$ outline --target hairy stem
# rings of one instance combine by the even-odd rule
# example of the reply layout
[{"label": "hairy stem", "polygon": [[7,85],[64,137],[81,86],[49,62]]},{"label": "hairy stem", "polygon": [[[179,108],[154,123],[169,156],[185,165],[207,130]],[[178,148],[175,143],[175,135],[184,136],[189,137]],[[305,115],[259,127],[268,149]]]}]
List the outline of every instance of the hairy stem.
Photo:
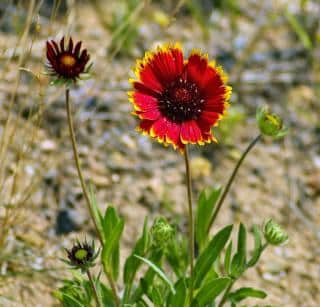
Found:
[{"label": "hairy stem", "polygon": [[260,139],[261,138],[261,134],[260,134],[254,139],[253,139],[246,149],[242,154],[241,158],[238,161],[229,179],[217,204],[208,228],[208,233],[211,228],[218,214],[227,195],[233,182],[242,163],[247,155],[255,145]]},{"label": "hairy stem", "polygon": [[92,289],[94,294],[95,299],[98,307],[102,307],[103,306],[100,300],[100,298],[97,291],[95,284],[95,283],[91,274],[90,270],[87,270],[86,272]]},{"label": "hairy stem", "polygon": [[188,215],[189,237],[189,250],[190,272],[190,278],[189,295],[190,305],[193,297],[194,270],[194,256],[195,252],[194,247],[194,221],[193,217],[192,196],[192,190],[191,175],[188,148],[186,144],[184,156],[185,157],[186,179],[186,183],[188,199]]},{"label": "hairy stem", "polygon": [[75,136],[72,114],[70,102],[70,91],[68,87],[66,90],[66,106],[67,114],[69,129],[70,136],[73,150],[74,159],[76,166],[81,185],[81,186],[87,205],[92,220],[93,220],[101,245],[103,246],[103,240],[99,231],[92,207],[88,191],[87,190],[84,178],[82,172],[80,160],[76,141]]},{"label": "hairy stem", "polygon": [[[84,178],[82,173],[80,161],[76,142],[72,116],[69,93],[70,95],[70,91],[67,87],[66,92],[66,106],[68,121],[70,136],[73,150],[74,158],[83,193],[85,198],[90,215],[96,229],[102,247],[104,244],[102,236],[97,225],[89,195],[87,190]],[[107,276],[114,298],[116,306],[120,307],[119,297],[117,293],[117,288],[115,283],[111,275],[112,274],[107,274]]]}]

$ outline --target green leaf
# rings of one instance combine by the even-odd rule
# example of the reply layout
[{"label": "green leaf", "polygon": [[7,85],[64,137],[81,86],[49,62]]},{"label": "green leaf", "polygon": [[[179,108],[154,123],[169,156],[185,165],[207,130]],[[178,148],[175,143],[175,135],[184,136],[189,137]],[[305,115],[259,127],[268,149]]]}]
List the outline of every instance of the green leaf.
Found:
[{"label": "green leaf", "polygon": [[150,294],[151,300],[154,304],[154,306],[163,306],[163,301],[162,296],[160,292],[157,288],[154,287],[153,286]]},{"label": "green leaf", "polygon": [[243,256],[243,254],[237,252],[232,259],[230,270],[230,276],[233,278],[237,278],[241,276],[245,270],[246,268],[245,260]]},{"label": "green leaf", "polygon": [[204,250],[199,257],[196,263],[194,271],[195,273],[195,277],[194,281],[195,289],[197,289],[205,278],[211,267],[221,252],[228,240],[230,236],[232,229],[233,225],[228,225],[217,233],[212,239]]},{"label": "green leaf", "polygon": [[254,248],[252,256],[247,265],[249,267],[251,267],[255,265],[258,261],[262,252],[262,245],[261,236],[259,228],[255,225],[253,226],[254,244]]},{"label": "green leaf", "polygon": [[173,285],[172,283],[161,269],[152,262],[149,260],[145,258],[138,255],[133,255],[137,258],[144,262],[152,268],[159,276],[169,287],[172,293],[175,294],[175,290]]},{"label": "green leaf", "polygon": [[240,223],[239,227],[238,236],[237,248],[237,252],[242,255],[243,258],[245,263],[246,263],[246,246],[247,236],[246,229],[244,225],[245,224]]},{"label": "green leaf", "polygon": [[70,307],[83,307],[83,304],[77,300],[77,299],[70,295],[66,293],[61,293],[62,300],[63,306]]},{"label": "green leaf", "polygon": [[249,297],[255,298],[259,298],[264,299],[267,295],[264,291],[252,288],[247,287],[243,287],[233,292],[228,295],[229,300],[234,303],[237,303]]},{"label": "green leaf", "polygon": [[186,271],[188,267],[188,243],[187,239],[183,236],[178,235],[180,236],[175,236],[175,238],[169,242],[168,247],[167,245],[166,259],[174,273],[175,273],[178,279],[182,277],[184,277]]},{"label": "green leaf", "polygon": [[[103,226],[104,236],[106,240],[106,245],[111,239],[112,231],[120,221],[120,218],[117,213],[114,207],[110,206],[108,206],[103,219]],[[110,260],[111,264],[110,266],[112,275],[115,280],[118,280],[120,251],[119,248],[119,240],[118,243],[115,245],[113,250],[110,256]]]},{"label": "green leaf", "polygon": [[219,294],[223,292],[223,291],[229,284],[231,280],[228,278],[221,277],[223,278],[219,278],[213,279],[204,284],[196,296],[194,300],[195,301],[192,306],[193,306],[195,302],[200,306],[205,306],[210,303],[214,301]]},{"label": "green leaf", "polygon": [[136,273],[136,272],[141,264],[141,261],[137,259],[137,258],[133,256],[136,255],[144,256],[150,244],[150,236],[147,223],[147,218],[145,218],[143,230],[143,232],[141,236],[137,241],[130,256],[127,259],[124,266],[124,274],[123,278],[126,285],[130,284],[133,280]]},{"label": "green leaf", "polygon": [[108,274],[112,272],[113,272],[113,268],[112,255],[117,247],[119,246],[120,237],[121,237],[124,226],[124,220],[120,219],[117,224],[112,230],[112,231],[108,236],[108,241],[104,244],[101,255],[103,267],[104,267],[104,271]]},{"label": "green leaf", "polygon": [[239,226],[238,237],[237,248],[237,252],[232,259],[230,270],[230,275],[234,278],[238,278],[246,269],[246,229],[245,227],[241,222]]},{"label": "green leaf", "polygon": [[114,305],[114,298],[111,290],[103,284],[104,283],[99,282],[99,286],[102,300],[103,304],[104,307],[113,307]]},{"label": "green leaf", "polygon": [[176,293],[173,295],[171,292],[169,296],[168,295],[167,306],[169,307],[169,306],[173,307],[177,306],[181,307],[185,306],[185,303],[187,295],[187,286],[185,278],[181,278],[176,282],[175,287]]},{"label": "green leaf", "polygon": [[[152,262],[157,265],[160,265],[163,255],[163,250],[152,250],[149,259]],[[153,283],[154,278],[155,274],[156,274],[152,268],[149,268],[141,280],[145,281],[148,285],[152,285]],[[143,286],[140,282],[140,285],[137,287],[132,296],[132,301],[138,301],[138,299],[142,297],[145,292],[143,288]],[[141,264],[141,261],[136,258],[133,259],[138,260]]]},{"label": "green leaf", "polygon": [[224,268],[226,273],[229,274],[230,272],[231,252],[232,254],[232,241],[229,242],[231,243],[229,243],[225,253],[224,264]]},{"label": "green leaf", "polygon": [[198,203],[196,216],[195,223],[195,234],[196,242],[198,243],[200,251],[202,251],[208,239],[209,228],[212,215],[217,201],[221,193],[221,188],[216,189],[207,189],[202,191],[199,198]]}]

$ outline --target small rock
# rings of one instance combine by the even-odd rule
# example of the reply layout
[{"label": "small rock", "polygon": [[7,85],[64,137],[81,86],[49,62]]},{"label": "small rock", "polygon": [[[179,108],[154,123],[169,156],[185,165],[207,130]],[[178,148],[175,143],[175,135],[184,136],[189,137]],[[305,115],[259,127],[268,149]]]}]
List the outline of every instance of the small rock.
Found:
[{"label": "small rock", "polygon": [[75,222],[75,218],[74,214],[73,214],[69,211],[71,210],[63,209],[58,212],[58,213],[56,221],[55,230],[57,235],[67,234],[74,231],[78,231],[80,229],[79,225]]}]

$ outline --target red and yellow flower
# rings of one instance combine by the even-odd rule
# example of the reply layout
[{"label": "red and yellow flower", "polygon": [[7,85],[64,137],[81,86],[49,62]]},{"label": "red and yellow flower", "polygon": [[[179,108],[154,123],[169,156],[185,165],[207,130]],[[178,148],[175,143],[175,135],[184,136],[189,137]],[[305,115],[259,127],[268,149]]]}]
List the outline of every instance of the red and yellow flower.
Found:
[{"label": "red and yellow flower", "polygon": [[225,113],[231,93],[231,87],[226,85],[227,78],[222,69],[213,62],[209,62],[207,55],[202,54],[198,51],[193,51],[187,60],[184,60],[182,50],[179,44],[168,44],[157,48],[155,52],[147,52],[142,60],[138,60],[135,69],[136,80],[131,80],[134,90],[129,93],[129,98],[135,109],[133,113],[141,119],[137,130],[154,138],[166,145],[171,144],[183,152],[186,144],[196,144],[203,145],[215,140],[210,128],[216,126]]}]

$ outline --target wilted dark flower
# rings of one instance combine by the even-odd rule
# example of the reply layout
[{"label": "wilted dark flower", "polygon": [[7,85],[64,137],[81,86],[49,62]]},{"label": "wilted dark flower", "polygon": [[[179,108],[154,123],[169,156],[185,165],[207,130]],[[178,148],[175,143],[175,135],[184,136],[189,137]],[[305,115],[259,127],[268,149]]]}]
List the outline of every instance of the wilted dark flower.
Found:
[{"label": "wilted dark flower", "polygon": [[155,52],[147,52],[142,60],[137,61],[135,72],[137,80],[132,80],[134,90],[128,94],[135,110],[133,114],[141,119],[138,130],[156,139],[161,143],[168,144],[183,151],[186,144],[194,144],[203,145],[215,140],[210,128],[216,126],[225,113],[231,93],[231,87],[227,85],[227,78],[222,69],[213,62],[209,62],[207,55],[195,50],[190,55],[188,59],[184,59],[183,53],[179,44],[169,44],[159,47]]},{"label": "wilted dark flower", "polygon": [[95,248],[94,242],[93,240],[90,246],[86,241],[84,243],[80,243],[78,240],[70,250],[66,249],[68,260],[64,261],[68,264],[73,268],[77,269],[81,269],[83,272],[96,264],[94,262],[97,257],[99,253],[99,249],[96,253]]},{"label": "wilted dark flower", "polygon": [[67,82],[74,82],[87,76],[88,70],[89,68],[86,67],[89,61],[90,57],[86,49],[81,50],[81,46],[82,42],[78,42],[74,45],[72,38],[70,38],[68,46],[65,46],[65,38],[63,37],[59,44],[53,40],[47,42],[47,53],[46,53],[48,62],[47,67],[50,75],[57,78],[56,80]]},{"label": "wilted dark flower", "polygon": [[263,135],[269,136],[277,138],[281,138],[287,134],[287,128],[284,127],[282,119],[276,114],[270,112],[268,108],[267,107],[263,107],[259,109],[258,108],[256,116],[259,127],[260,130]]},{"label": "wilted dark flower", "polygon": [[284,243],[288,240],[288,236],[286,232],[275,222],[271,219],[265,223],[263,230],[264,235],[267,242],[272,245],[280,245]]}]

